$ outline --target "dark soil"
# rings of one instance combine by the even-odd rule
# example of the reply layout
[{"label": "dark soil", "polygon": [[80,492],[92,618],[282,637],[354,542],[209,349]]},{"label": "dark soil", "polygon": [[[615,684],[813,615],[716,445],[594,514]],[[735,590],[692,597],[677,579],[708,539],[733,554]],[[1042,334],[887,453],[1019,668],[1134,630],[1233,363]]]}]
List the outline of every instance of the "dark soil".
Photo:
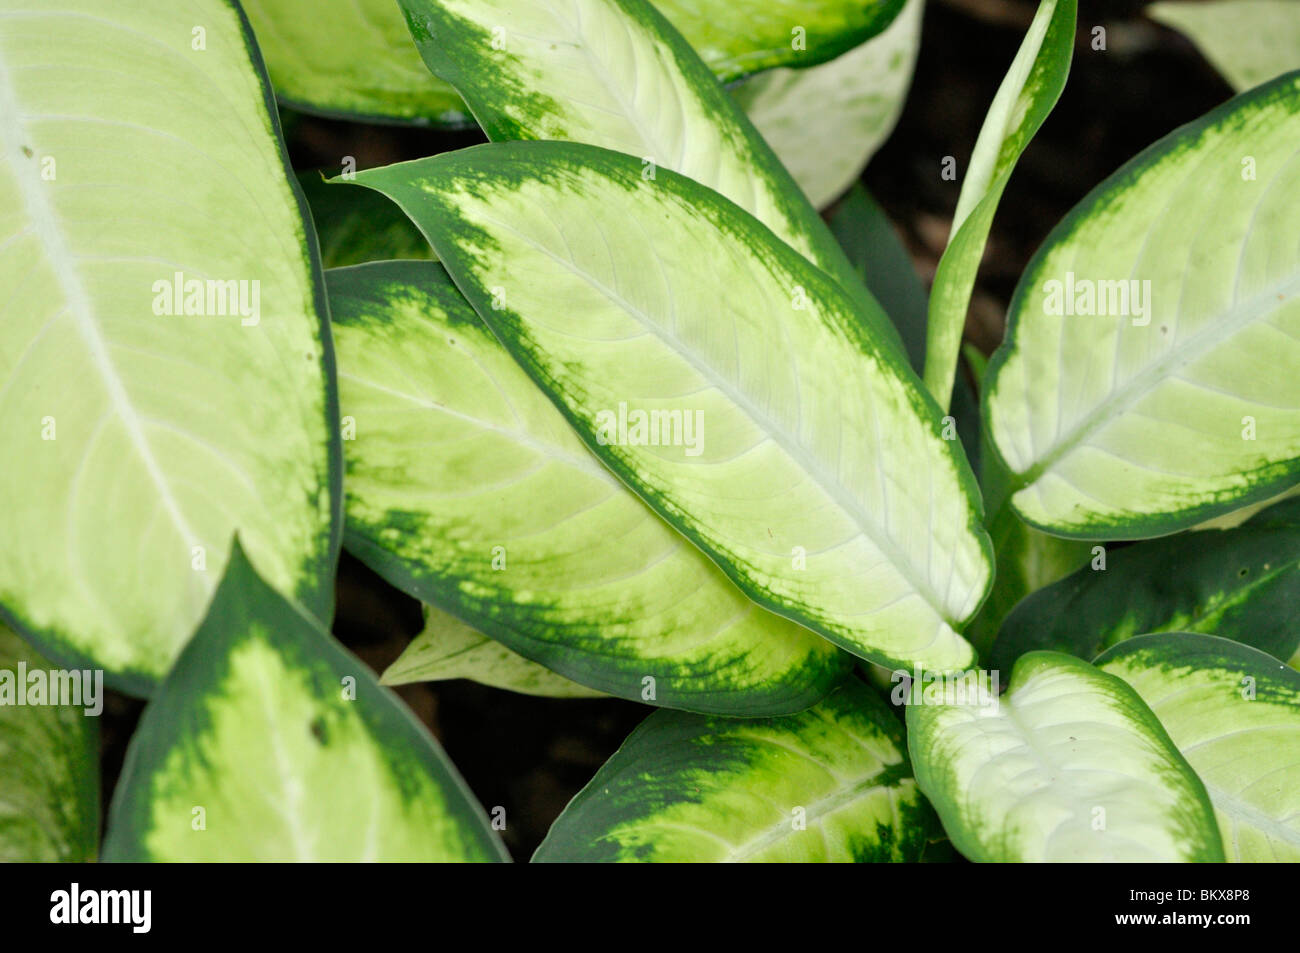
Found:
[{"label": "dark soil", "polygon": [[[1000,342],[1004,312],[1022,269],[1048,232],[1080,198],[1129,158],[1182,123],[1194,119],[1232,95],[1229,88],[1182,37],[1141,18],[1139,0],[1080,0],[1080,22],[1071,77],[1060,103],[1021,160],[997,213],[967,327],[967,337],[987,354]],[[650,709],[629,702],[532,698],[461,681],[402,687],[398,693],[437,736],[483,805],[506,808],[505,840],[517,860],[527,860],[558,813]],[[927,284],[946,240],[960,185],[940,178],[941,161],[950,154],[964,170],[985,113],[1036,7],[1025,0],[930,0],[917,74],[899,127],[862,178],[899,228]],[[353,155],[359,169],[429,155],[483,141],[478,132],[446,133],[387,126],[366,126],[296,115],[285,117],[294,168],[337,167],[343,155]],[[377,672],[393,661],[420,627],[420,606],[345,554],[340,568],[335,634]],[[143,703],[111,693],[102,722],[106,806]],[[1106,50],[1093,50],[1091,42],[1095,26],[1106,28]]]}]

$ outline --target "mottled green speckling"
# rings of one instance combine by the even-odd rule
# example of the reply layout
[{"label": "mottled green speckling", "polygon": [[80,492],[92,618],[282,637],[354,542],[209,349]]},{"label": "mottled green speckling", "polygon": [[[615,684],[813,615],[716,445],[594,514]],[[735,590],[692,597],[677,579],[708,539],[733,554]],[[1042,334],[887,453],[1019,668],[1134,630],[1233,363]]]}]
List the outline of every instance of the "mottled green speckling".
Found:
[{"label": "mottled green speckling", "polygon": [[[206,610],[235,530],[266,580],[326,622],[331,616],[340,530],[341,459],[333,362],[321,269],[304,202],[289,173],[270,89],[248,26],[234,0],[136,0],[132,3],[68,0],[52,7],[2,0],[0,42],[0,244],[7,249],[0,294],[9,304],[0,334],[0,461],[0,495],[0,612],[43,654],[102,669],[112,687],[146,696],[165,675]],[[42,156],[57,158],[56,175],[43,177]]]},{"label": "mottled green speckling", "polygon": [[208,616],[148,708],[132,741],[111,809],[104,854],[110,861],[499,861],[507,857],[486,816],[430,735],[358,660],[346,653],[320,626],[267,587],[236,546]]},{"label": "mottled green speckling", "polygon": [[347,468],[347,548],[393,584],[455,616],[526,658],[590,688],[638,701],[699,711],[757,715],[796,712],[819,700],[847,670],[849,659],[824,640],[746,600],[714,565],[663,522],[599,462],[473,311],[438,263],[380,263],[328,273],[345,421],[355,426],[355,437],[345,441]]},{"label": "mottled green speckling", "polygon": [[1300,862],[1300,673],[1254,648],[1213,636],[1186,632],[1138,636],[1113,648],[1097,659],[1097,666],[1127,681],[1154,711],[1176,745],[1201,778],[1214,805],[1226,855],[1231,862]]},{"label": "mottled green speckling", "polygon": [[739,720],[658,711],[640,725],[559,817],[534,857],[535,862],[858,862],[915,861],[937,833],[934,816],[917,789],[907,762],[900,721],[868,687],[851,679],[819,705],[800,714],[778,718]]},{"label": "mottled green speckling", "polygon": [[55,704],[16,705],[19,664],[25,665],[24,674],[50,671],[53,666],[0,623],[0,672],[5,672],[15,695],[0,704],[0,862],[81,862],[95,860],[99,844],[99,720],[87,712],[87,706]]},{"label": "mottled green speckling", "polygon": [[[546,392],[591,451],[665,519],[703,550],[751,599],[880,664],[962,670],[973,661],[972,649],[958,634],[989,589],[991,555],[973,475],[958,446],[942,437],[942,415],[898,350],[883,343],[860,319],[857,305],[838,286],[740,209],[692,180],[664,169],[648,183],[636,158],[576,143],[511,141],[360,173],[356,181],[391,196],[421,227],[465,296],[525,371]],[[600,419],[621,406],[694,413],[702,438],[695,447],[638,445],[601,434]]]}]

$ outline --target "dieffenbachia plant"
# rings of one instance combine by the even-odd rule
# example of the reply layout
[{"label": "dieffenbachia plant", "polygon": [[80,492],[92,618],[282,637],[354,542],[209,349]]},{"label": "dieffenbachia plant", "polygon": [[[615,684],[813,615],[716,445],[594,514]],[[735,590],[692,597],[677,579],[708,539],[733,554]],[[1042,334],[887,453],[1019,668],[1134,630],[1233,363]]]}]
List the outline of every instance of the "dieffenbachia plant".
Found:
[{"label": "dieffenbachia plant", "polygon": [[[825,222],[816,208],[846,189],[896,117],[917,45],[921,0],[722,2],[715,0],[353,0],[327,12],[296,0],[64,2],[53,10],[0,2],[0,453],[0,858],[77,860],[503,860],[520,849],[501,805],[480,805],[430,733],[386,686],[464,679],[565,705],[645,704],[650,714],[557,818],[535,861],[919,861],[954,850],[971,860],[1292,860],[1300,856],[1300,673],[1300,507],[1285,495],[1300,485],[1300,159],[1300,73],[1276,74],[1157,143],[1102,183],[1049,236],[1013,296],[1004,345],[959,367],[963,322],[992,219],[1017,162],[1065,87],[1076,31],[1074,0],[1043,0],[972,147],[949,240],[928,296],[881,207],[856,186]],[[358,171],[354,151],[323,176],[289,166],[273,98],[307,112],[436,127],[477,123],[490,143]],[[330,635],[338,545],[423,606],[424,629],[378,676]],[[149,699],[116,782],[101,844],[97,727],[103,684]]]},{"label": "dieffenbachia plant", "polygon": [[236,5],[208,0],[183,10],[159,1],[105,6],[93,0],[73,0],[54,9],[0,4],[0,123],[5,319],[0,329],[0,460],[0,538],[0,605],[15,627],[54,660],[102,669],[113,686],[146,694],[165,676],[210,602],[235,530],[266,580],[325,622],[332,616],[333,576],[340,533],[340,445],[327,309],[314,236],[290,174],[259,56]]},{"label": "dieffenbachia plant", "polygon": [[506,855],[485,814],[415,717],[382,688],[366,667],[339,647],[320,626],[263,581],[236,543],[225,575],[202,624],[151,703],[134,737],[111,810],[105,860],[183,861],[504,860]]}]

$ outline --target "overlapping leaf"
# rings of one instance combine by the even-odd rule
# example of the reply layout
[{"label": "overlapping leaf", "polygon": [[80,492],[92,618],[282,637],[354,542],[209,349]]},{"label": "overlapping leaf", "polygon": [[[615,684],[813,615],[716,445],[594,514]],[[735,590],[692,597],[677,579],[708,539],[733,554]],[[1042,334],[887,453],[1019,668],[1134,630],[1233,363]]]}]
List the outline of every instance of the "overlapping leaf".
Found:
[{"label": "overlapping leaf", "polygon": [[1013,477],[1013,504],[1027,521],[1057,534],[1086,538],[1139,538],[1166,534],[1277,493],[1300,479],[1300,300],[1300,88],[1300,74],[1290,74],[1236,98],[1150,147],[1096,189],[1059,225],[1027,268],[1012,304],[1007,340],[990,365],[986,412],[994,442]]},{"label": "overlapping leaf", "polygon": [[[395,0],[248,0],[244,3],[281,101],[320,114],[455,127],[472,125],[473,119],[452,86],[427,74]],[[779,0],[710,0],[660,0],[656,5],[682,32],[723,82],[779,66],[801,67],[824,62],[874,36],[892,21],[902,0]]]},{"label": "overlapping leaf", "polygon": [[721,81],[728,82],[750,74],[777,67],[807,68],[832,59],[882,32],[898,15],[906,0],[717,0],[655,0],[654,5],[681,32]]},{"label": "overlapping leaf", "polygon": [[918,784],[937,811],[953,844],[970,860],[990,862],[1085,861],[1222,861],[1224,853],[1206,789],[1141,698],[1122,680],[1068,655],[1037,651],[1019,659],[1004,696],[972,671],[961,681],[915,681],[907,711],[908,745]]},{"label": "overlapping leaf", "polygon": [[990,664],[1005,670],[1026,650],[1055,649],[1088,659],[1134,635],[1156,632],[1201,632],[1242,642],[1286,661],[1300,646],[1300,519],[1283,520],[1267,511],[1235,529],[1199,531],[1140,543],[1105,554],[1104,564],[1098,559],[1058,583],[1039,590],[1019,604],[1007,618],[995,645]]},{"label": "overlapping leaf", "polygon": [[[769,146],[681,34],[645,0],[400,0],[415,40],[430,70],[456,87],[493,141],[542,139],[581,142],[629,154],[641,159],[640,174],[651,182],[660,168],[679,172],[721,193],[752,213],[782,239],[827,272],[861,303],[861,317],[884,339],[897,343],[892,326],[881,316],[819,216]],[[886,11],[881,29],[901,4],[874,3],[856,10]],[[790,7],[784,1],[770,11],[779,20]],[[706,18],[718,20],[725,5],[718,5]],[[749,20],[765,17],[746,5]]]},{"label": "overlapping leaf", "polygon": [[[883,209],[859,182],[852,188],[830,213],[828,223],[855,271],[888,315],[899,333],[909,364],[920,375],[924,364],[928,296],[909,253]],[[956,433],[975,472],[979,473],[980,451],[979,403],[964,376],[959,375],[954,386],[951,413],[955,419]],[[949,429],[943,434],[950,440],[953,435]]]},{"label": "overlapping leaf", "polygon": [[[695,710],[739,714],[773,714],[800,710],[820,699],[846,670],[848,660],[821,638],[752,604],[691,544],[670,529],[591,455],[558,412],[491,334],[437,264],[393,262],[328,273],[339,358],[347,467],[347,547],[395,585],[452,613],[525,656],[585,685],[630,699]],[[536,291],[549,296],[555,290],[542,281]]]},{"label": "overlapping leaf", "polygon": [[425,606],[425,627],[383,674],[381,682],[386,685],[399,685],[414,682],[465,679],[523,694],[562,698],[604,697],[605,693],[588,688],[562,676],[516,653],[503,644],[483,635],[452,616],[433,607]]},{"label": "overlapping leaf", "polygon": [[1211,2],[1189,2],[1179,1],[1153,3],[1146,11],[1148,16],[1187,35],[1198,45],[1209,60],[1238,91],[1244,91],[1286,72],[1300,68],[1300,5],[1291,0],[1215,0]]},{"label": "overlapping leaf", "polygon": [[599,457],[666,519],[704,549],[749,596],[857,653],[887,665],[963,668],[973,657],[957,629],[977,608],[989,583],[989,557],[972,476],[959,451],[941,436],[941,415],[895,348],[883,346],[864,326],[845,292],[740,209],[695,182],[666,170],[647,182],[636,158],[569,142],[500,143],[362,173],[356,181],[387,193],[414,218],[476,310]]},{"label": "overlapping leaf", "polygon": [[870,158],[894,129],[910,84],[920,42],[920,29],[925,0],[909,0],[885,32],[826,63],[805,69],[777,68],[752,78],[732,91],[738,102],[797,182],[814,207],[822,208],[844,192],[858,177]]},{"label": "overlapping leaf", "polygon": [[1228,640],[1200,634],[1175,633],[1136,637],[1109,650],[1096,661],[1102,669],[1126,680],[1152,708],[1176,745],[1204,782],[1215,808],[1228,860],[1248,862],[1295,862],[1300,860],[1300,674],[1260,651]]},{"label": "overlapping leaf", "polygon": [[339,188],[326,182],[320,172],[311,171],[299,174],[300,184],[310,209],[318,240],[323,268],[329,269],[382,260],[427,260],[434,257],[428,243],[405,215],[390,201],[368,190]]},{"label": "overlapping leaf", "polygon": [[293,107],[318,113],[363,119],[378,119],[453,127],[472,126],[473,120],[458,94],[447,84],[429,75],[412,43],[395,0],[243,0],[279,99]]},{"label": "overlapping leaf", "polygon": [[57,659],[92,660],[118,687],[145,693],[160,679],[198,623],[217,583],[231,532],[240,529],[251,557],[270,582],[324,619],[332,613],[332,576],[337,549],[338,441],[330,346],[314,240],[279,144],[276,115],[239,7],[224,0],[198,0],[183,7],[161,0],[106,5],[98,0],[69,0],[52,8],[0,1],[0,209],[0,297],[7,302],[0,338],[0,605],[20,631]]}]

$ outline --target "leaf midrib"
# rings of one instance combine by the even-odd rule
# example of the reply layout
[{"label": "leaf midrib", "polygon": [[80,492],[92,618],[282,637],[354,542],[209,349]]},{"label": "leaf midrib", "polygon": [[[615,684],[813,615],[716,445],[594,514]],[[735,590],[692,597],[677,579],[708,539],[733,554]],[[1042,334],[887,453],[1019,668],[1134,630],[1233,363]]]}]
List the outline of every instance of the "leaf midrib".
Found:
[{"label": "leaf midrib", "polygon": [[1208,319],[1202,329],[1169,349],[1165,356],[1135,375],[1122,387],[1114,391],[1043,452],[1036,463],[1018,475],[1018,488],[1022,489],[1032,484],[1101,428],[1121,415],[1125,409],[1186,366],[1208,353],[1218,344],[1229,340],[1246,327],[1277,311],[1282,299],[1287,300],[1300,291],[1300,270],[1287,278],[1275,283],[1246,301],[1233,306],[1222,319]]},{"label": "leaf midrib", "polygon": [[1285,825],[1281,821],[1234,795],[1228,793],[1202,777],[1203,782],[1215,807],[1222,810],[1236,821],[1243,821],[1272,839],[1276,839],[1300,849],[1300,831]]},{"label": "leaf midrib", "polygon": [[25,211],[66,302],[65,311],[71,315],[106,389],[117,418],[121,421],[151,480],[156,486],[169,517],[188,546],[195,546],[200,538],[185,518],[144,434],[139,414],[131,403],[123,381],[109,354],[107,342],[97,322],[94,305],[77,271],[76,260],[64,236],[64,227],[35,171],[33,161],[24,162],[20,145],[36,141],[28,133],[10,77],[10,69],[0,52],[0,141],[7,144],[7,162],[22,198]]},{"label": "leaf midrib", "polygon": [[[886,558],[889,565],[927,604],[939,619],[955,633],[958,623],[949,616],[944,602],[930,586],[916,577],[910,559],[905,558],[884,529],[875,522],[838,479],[829,478],[820,462],[795,440],[787,435],[781,426],[758,409],[746,396],[693,354],[682,342],[649,316],[574,262],[563,258],[522,232],[484,212],[480,217],[509,233],[570,271],[635,318],[648,331],[668,346],[720,392],[744,411],[763,433],[792,459],[852,521],[861,532]],[[644,250],[662,264],[654,248],[648,247]],[[887,474],[881,473],[882,481],[887,481]]]},{"label": "leaf midrib", "polygon": [[337,374],[340,380],[349,380],[434,413],[445,415],[485,431],[495,433],[521,445],[545,457],[595,477],[610,485],[623,489],[622,483],[590,453],[584,456],[567,452],[558,445],[540,440],[527,431],[514,429],[456,410],[432,400],[392,388],[363,377],[341,371]]},{"label": "leaf midrib", "polygon": [[[805,809],[805,821],[810,824],[827,817],[877,791],[885,793],[894,801],[897,786],[886,782],[892,770],[903,766],[901,762],[892,765],[882,765],[879,771],[861,779],[814,802]],[[783,817],[754,838],[746,842],[721,861],[727,863],[742,862],[789,837],[807,832],[804,830],[795,830],[792,825],[792,819]]]}]

